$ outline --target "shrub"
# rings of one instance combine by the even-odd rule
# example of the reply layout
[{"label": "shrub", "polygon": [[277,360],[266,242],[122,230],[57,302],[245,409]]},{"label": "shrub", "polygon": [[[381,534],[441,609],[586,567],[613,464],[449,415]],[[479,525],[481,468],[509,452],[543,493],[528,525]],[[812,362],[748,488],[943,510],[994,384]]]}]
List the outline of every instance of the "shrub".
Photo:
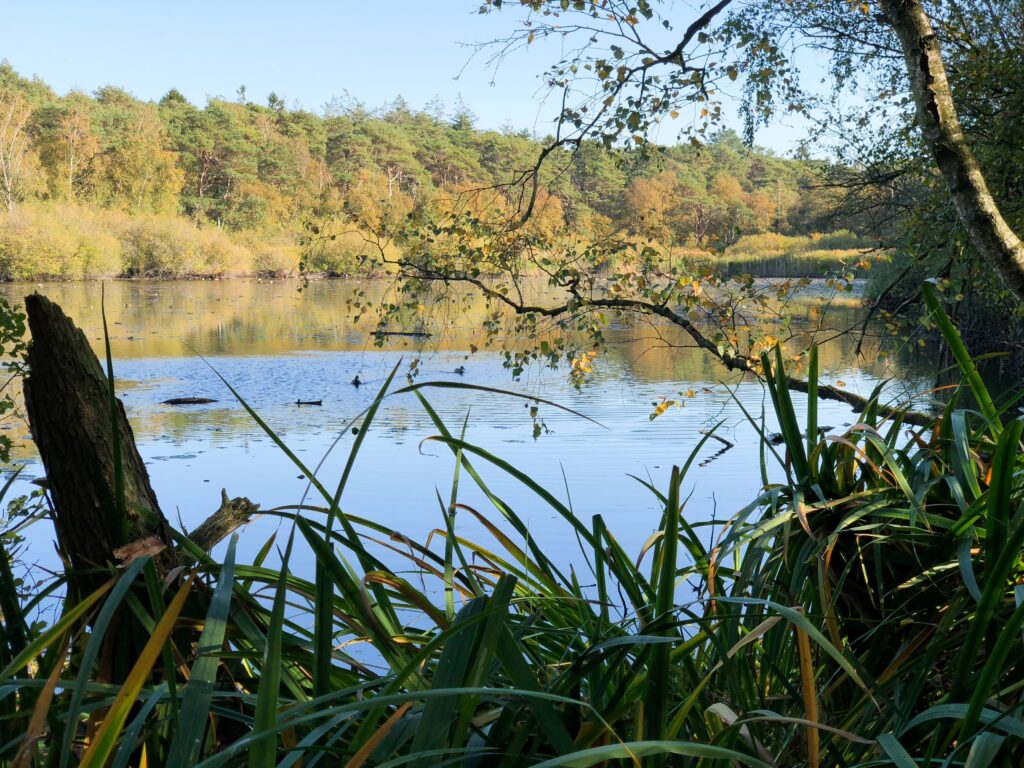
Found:
[{"label": "shrub", "polygon": [[752,235],[746,235],[740,238],[723,252],[725,256],[754,255],[765,257],[776,256],[796,252],[810,245],[810,238],[806,236],[789,236],[773,233],[763,233]]},{"label": "shrub", "polygon": [[366,259],[377,256],[365,241],[361,234],[355,231],[347,230],[328,234],[312,243],[305,253],[304,267],[306,271],[314,273],[324,273],[332,275],[350,275],[364,270]]},{"label": "shrub", "polygon": [[7,280],[100,278],[116,276],[120,271],[121,243],[93,213],[75,206],[32,206],[24,205],[0,219],[0,277]]},{"label": "shrub", "polygon": [[243,246],[236,244],[225,232],[215,229],[198,229],[186,219],[174,217],[147,216],[131,219],[120,235],[124,250],[124,274],[128,276],[169,278],[176,277],[238,275],[251,272],[252,254]]}]

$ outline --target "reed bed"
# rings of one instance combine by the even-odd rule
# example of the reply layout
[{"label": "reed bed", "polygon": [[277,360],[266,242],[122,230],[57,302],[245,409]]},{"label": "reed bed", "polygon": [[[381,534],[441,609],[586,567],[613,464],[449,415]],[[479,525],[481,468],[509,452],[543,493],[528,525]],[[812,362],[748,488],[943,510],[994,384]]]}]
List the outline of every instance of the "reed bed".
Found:
[{"label": "reed bed", "polygon": [[[664,509],[658,529],[639,552],[625,552],[601,516],[576,513],[521,471],[444,424],[429,404],[430,383],[396,388],[390,378],[360,422],[337,487],[312,482],[318,503],[270,511],[286,523],[250,563],[237,562],[234,539],[221,560],[213,560],[181,536],[178,544],[195,562],[170,583],[161,584],[147,556],[113,571],[97,592],[64,604],[60,617],[42,628],[26,620],[60,581],[30,599],[20,594],[5,558],[1,569],[0,754],[11,765],[378,766],[868,766],[1012,766],[1024,762],[1021,552],[1024,536],[1020,418],[995,403],[928,287],[929,308],[963,369],[964,383],[928,429],[878,419],[877,396],[845,434],[819,437],[814,392],[817,358],[812,355],[808,418],[797,421],[780,354],[765,357],[766,384],[785,439],[782,446],[761,443],[763,492],[724,524],[687,520],[682,489],[688,464],[673,469],[667,488],[646,487]],[[346,513],[344,489],[381,402],[394,395],[417,398],[437,429],[431,440],[451,451],[454,469],[445,493],[423,503],[436,513],[437,527],[429,542],[412,542],[382,522]],[[491,489],[478,470],[488,465],[512,477],[575,533],[584,567],[565,568],[531,537],[523,517]],[[134,659],[110,658],[126,622],[143,628]],[[466,515],[490,531],[492,544],[468,540],[458,532]],[[316,573],[304,579],[288,568],[300,547],[313,554]],[[476,485],[490,504],[485,510],[462,503],[466,484]],[[306,476],[316,476],[245,406]],[[769,483],[768,462],[780,463],[786,480]]]}]

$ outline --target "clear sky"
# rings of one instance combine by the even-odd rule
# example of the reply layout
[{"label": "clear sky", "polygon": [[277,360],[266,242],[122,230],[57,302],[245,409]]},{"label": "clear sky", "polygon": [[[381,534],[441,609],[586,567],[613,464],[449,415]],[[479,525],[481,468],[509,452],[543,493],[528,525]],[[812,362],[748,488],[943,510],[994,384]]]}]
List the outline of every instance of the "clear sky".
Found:
[{"label": "clear sky", "polygon": [[[61,93],[75,88],[90,92],[106,84],[117,85],[146,100],[157,100],[173,86],[199,105],[209,96],[235,99],[238,86],[245,84],[248,99],[262,102],[272,90],[293,104],[318,112],[333,97],[348,93],[370,108],[380,107],[401,94],[413,108],[420,108],[437,95],[451,108],[459,95],[478,118],[478,127],[496,129],[508,124],[543,134],[549,131],[558,106],[553,100],[544,104],[539,74],[559,57],[555,42],[540,44],[506,61],[496,74],[486,69],[484,55],[470,61],[472,43],[499,38],[520,17],[513,13],[479,15],[477,0],[392,0],[385,2],[342,0],[247,0],[94,0],[6,0],[3,18],[6,31],[0,53],[23,75],[37,75]],[[758,133],[757,142],[783,153],[794,146],[793,127],[780,126]]]}]

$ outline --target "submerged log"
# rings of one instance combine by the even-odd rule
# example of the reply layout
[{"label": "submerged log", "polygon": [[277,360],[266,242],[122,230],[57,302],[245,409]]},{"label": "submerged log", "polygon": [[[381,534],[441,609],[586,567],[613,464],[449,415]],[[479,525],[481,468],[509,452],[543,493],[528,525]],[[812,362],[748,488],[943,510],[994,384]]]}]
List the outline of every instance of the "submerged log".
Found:
[{"label": "submerged log", "polygon": [[381,330],[373,332],[376,335],[386,337],[396,336],[397,337],[406,337],[426,339],[431,338],[432,334],[428,332],[418,331],[396,331]]}]

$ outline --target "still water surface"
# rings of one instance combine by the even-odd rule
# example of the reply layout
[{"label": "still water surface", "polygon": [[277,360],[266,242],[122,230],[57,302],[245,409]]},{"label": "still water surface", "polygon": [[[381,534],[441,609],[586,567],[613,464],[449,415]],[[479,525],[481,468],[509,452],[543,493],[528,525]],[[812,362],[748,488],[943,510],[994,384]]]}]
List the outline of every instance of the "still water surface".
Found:
[{"label": "still water surface", "polygon": [[[657,524],[660,511],[655,499],[631,474],[664,489],[672,464],[682,464],[702,439],[701,431],[722,422],[718,433],[736,445],[727,452],[713,440],[703,446],[687,480],[689,520],[727,519],[754,498],[761,486],[757,435],[722,382],[726,372],[704,353],[690,349],[665,349],[652,339],[666,331],[645,326],[613,330],[609,349],[597,359],[595,377],[579,393],[568,383],[564,370],[530,369],[517,382],[503,366],[500,353],[482,348],[482,310],[467,309],[438,317],[427,341],[395,336],[384,350],[374,346],[370,323],[354,324],[344,302],[355,286],[343,280],[313,283],[300,292],[296,282],[221,281],[217,282],[118,282],[106,286],[106,306],[118,387],[164,512],[179,525],[191,529],[218,507],[221,487],[268,507],[300,503],[308,491],[308,481],[246,413],[217,376],[224,376],[309,468],[317,465],[337,439],[338,443],[320,471],[321,481],[333,490],[354,437],[344,427],[369,405],[382,381],[397,363],[419,358],[419,381],[455,381],[501,388],[551,400],[587,415],[599,425],[542,404],[539,413],[549,431],[535,440],[528,401],[456,388],[427,390],[427,398],[455,433],[467,419],[467,439],[513,464],[566,501],[584,522],[599,512],[627,550],[635,553]],[[380,521],[419,541],[443,524],[436,494],[448,499],[454,459],[446,446],[425,440],[437,432],[413,394],[386,400],[363,446],[341,505],[347,512]],[[822,350],[823,378],[866,396],[882,378],[895,380],[893,396],[924,393],[933,383],[896,363],[878,364],[874,347],[858,359],[850,339],[839,339]],[[530,525],[531,533],[556,560],[574,561],[576,544],[571,532],[545,505],[495,467],[475,461],[485,479]],[[102,351],[99,284],[5,285],[4,292],[15,300],[36,288],[61,304]],[[251,523],[242,538],[240,557],[252,556],[280,523],[269,515]],[[732,380],[737,396],[754,415],[769,407],[758,382]],[[839,430],[857,420],[855,412],[834,402],[821,402],[819,423]],[[650,421],[653,403],[691,391],[683,407]],[[491,513],[482,495],[465,478],[459,500]],[[162,405],[165,399],[188,396],[214,398],[217,403],[186,407]],[[831,309],[833,326],[853,323],[861,310],[849,307]],[[28,444],[20,450],[28,478],[44,473]],[[52,548],[38,545],[52,533],[39,528],[33,537],[33,554],[45,563]],[[458,532],[480,537],[482,531],[460,518]],[[322,400],[322,407],[299,407],[295,400]],[[357,388],[349,384],[357,374],[367,385]]]}]

